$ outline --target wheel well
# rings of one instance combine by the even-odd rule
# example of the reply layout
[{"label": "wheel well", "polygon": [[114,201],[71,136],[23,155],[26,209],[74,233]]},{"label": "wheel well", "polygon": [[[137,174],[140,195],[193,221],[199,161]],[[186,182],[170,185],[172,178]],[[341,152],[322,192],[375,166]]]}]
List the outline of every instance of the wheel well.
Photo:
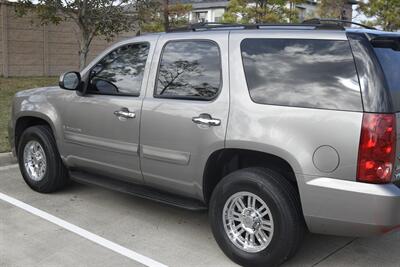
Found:
[{"label": "wheel well", "polygon": [[32,126],[39,125],[47,125],[50,127],[49,123],[45,120],[37,117],[26,116],[28,117],[22,117],[17,120],[15,128],[15,150],[17,154],[18,152],[18,148],[19,140],[23,132],[28,128]]},{"label": "wheel well", "polygon": [[203,179],[203,192],[206,203],[208,203],[214,189],[220,180],[228,174],[237,170],[249,167],[265,167],[276,171],[285,177],[294,187],[298,191],[297,181],[293,170],[289,163],[283,159],[274,155],[257,151],[238,149],[223,149],[213,153],[209,158],[206,164]]}]

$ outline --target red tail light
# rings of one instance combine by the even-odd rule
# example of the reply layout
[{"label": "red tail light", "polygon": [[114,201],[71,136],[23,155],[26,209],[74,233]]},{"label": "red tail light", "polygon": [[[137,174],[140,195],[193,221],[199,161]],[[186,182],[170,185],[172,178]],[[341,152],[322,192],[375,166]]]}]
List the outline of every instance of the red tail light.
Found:
[{"label": "red tail light", "polygon": [[391,179],[395,161],[396,137],[396,118],[394,114],[376,114],[364,113],[363,118],[359,149],[357,177],[358,181],[372,183],[387,183],[391,181]]}]

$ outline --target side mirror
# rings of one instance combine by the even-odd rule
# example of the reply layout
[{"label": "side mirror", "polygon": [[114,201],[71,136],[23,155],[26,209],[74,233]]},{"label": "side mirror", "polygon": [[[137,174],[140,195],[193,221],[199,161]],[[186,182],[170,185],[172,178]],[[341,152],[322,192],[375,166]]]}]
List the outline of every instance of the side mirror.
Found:
[{"label": "side mirror", "polygon": [[77,90],[81,82],[81,77],[79,72],[73,72],[67,72],[61,75],[59,79],[59,85],[62,89],[71,90]]}]

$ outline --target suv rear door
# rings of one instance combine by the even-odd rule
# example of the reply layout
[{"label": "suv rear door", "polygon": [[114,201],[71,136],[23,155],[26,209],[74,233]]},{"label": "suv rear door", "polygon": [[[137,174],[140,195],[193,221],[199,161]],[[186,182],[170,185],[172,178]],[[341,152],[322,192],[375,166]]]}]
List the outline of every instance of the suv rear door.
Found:
[{"label": "suv rear door", "polygon": [[146,96],[143,102],[141,128],[141,166],[145,183],[157,188],[192,197],[202,199],[202,181],[204,168],[207,160],[212,152],[224,148],[224,144],[229,107],[228,54],[228,32],[208,32],[206,33],[172,33],[163,35],[159,38],[155,52]]}]

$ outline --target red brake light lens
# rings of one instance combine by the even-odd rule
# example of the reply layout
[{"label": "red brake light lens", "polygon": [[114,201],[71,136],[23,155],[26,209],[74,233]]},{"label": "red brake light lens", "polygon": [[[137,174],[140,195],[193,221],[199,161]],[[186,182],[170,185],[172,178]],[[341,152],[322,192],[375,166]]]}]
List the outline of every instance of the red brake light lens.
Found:
[{"label": "red brake light lens", "polygon": [[396,118],[394,114],[378,114],[364,113],[363,118],[359,149],[357,176],[357,180],[361,182],[374,183],[388,183],[391,181],[395,160],[396,136]]}]

